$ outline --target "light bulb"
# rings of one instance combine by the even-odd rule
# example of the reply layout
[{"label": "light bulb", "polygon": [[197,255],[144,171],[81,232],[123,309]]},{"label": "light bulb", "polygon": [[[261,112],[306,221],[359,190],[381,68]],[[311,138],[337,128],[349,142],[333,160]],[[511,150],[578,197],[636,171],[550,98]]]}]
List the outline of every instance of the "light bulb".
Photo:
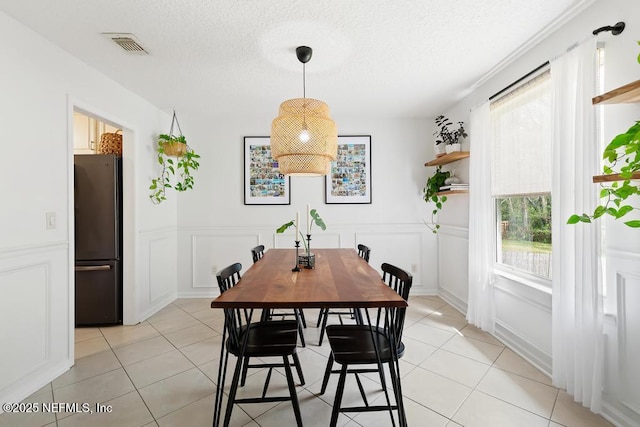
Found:
[{"label": "light bulb", "polygon": [[299,135],[299,140],[303,143],[307,143],[310,139],[310,135],[305,122],[303,122],[302,129]]}]

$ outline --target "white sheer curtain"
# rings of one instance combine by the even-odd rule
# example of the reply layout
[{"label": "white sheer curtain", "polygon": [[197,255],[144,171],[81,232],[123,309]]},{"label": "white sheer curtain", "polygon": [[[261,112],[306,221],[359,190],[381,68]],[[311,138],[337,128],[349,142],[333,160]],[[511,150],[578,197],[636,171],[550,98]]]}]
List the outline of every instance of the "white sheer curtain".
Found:
[{"label": "white sheer curtain", "polygon": [[470,176],[469,239],[469,288],[467,318],[469,322],[490,333],[494,333],[495,316],[492,273],[495,256],[496,225],[495,220],[495,200],[491,197],[490,112],[490,104],[488,100],[487,102],[471,111],[470,128],[469,132],[471,137]]},{"label": "white sheer curtain", "polygon": [[578,46],[551,63],[551,71],[553,102],[553,162],[552,207],[553,224],[553,312],[552,316],[553,354],[553,385],[566,389],[577,401],[596,412],[600,412],[603,362],[602,338],[603,309],[600,258],[600,227],[598,223],[588,224],[566,225],[567,219],[574,213],[590,212],[597,205],[599,187],[592,183],[591,177],[598,173],[599,152],[595,110],[591,102],[596,86],[596,51],[595,38]]}]

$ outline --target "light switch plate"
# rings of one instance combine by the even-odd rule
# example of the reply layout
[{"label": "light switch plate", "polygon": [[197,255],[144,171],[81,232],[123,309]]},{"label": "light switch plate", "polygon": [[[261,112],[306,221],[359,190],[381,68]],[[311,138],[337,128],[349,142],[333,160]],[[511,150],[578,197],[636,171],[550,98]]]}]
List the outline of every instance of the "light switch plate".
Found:
[{"label": "light switch plate", "polygon": [[56,213],[54,212],[47,212],[46,215],[46,229],[56,229],[57,223],[56,217]]}]

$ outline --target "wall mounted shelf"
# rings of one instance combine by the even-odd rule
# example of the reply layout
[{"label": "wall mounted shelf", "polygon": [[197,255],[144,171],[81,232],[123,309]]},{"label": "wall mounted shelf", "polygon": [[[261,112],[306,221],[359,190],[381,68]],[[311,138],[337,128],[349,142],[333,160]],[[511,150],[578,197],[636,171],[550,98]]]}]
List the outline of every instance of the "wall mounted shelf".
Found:
[{"label": "wall mounted shelf", "polygon": [[461,151],[457,152],[453,152],[437,158],[425,163],[425,166],[429,167],[434,166],[438,166],[446,164],[469,157],[471,153],[468,151]]},{"label": "wall mounted shelf", "polygon": [[[611,174],[609,175],[599,175],[593,176],[593,182],[596,183],[612,182],[619,181],[623,181],[624,179],[620,177],[620,174]],[[640,172],[637,172],[632,174],[632,179],[637,180],[635,179],[640,180]]]},{"label": "wall mounted shelf", "polygon": [[[601,95],[592,98],[592,105],[606,104],[635,103],[640,102],[640,80],[636,81],[612,90]],[[593,176],[593,182],[596,183],[623,181],[624,179],[620,178],[620,174],[609,174],[607,175],[599,175]],[[633,174],[632,179],[640,179],[640,171]]]},{"label": "wall mounted shelf", "polygon": [[630,103],[640,102],[640,80],[636,81],[612,90],[596,97],[592,98],[592,105],[605,104]]},{"label": "wall mounted shelf", "polygon": [[446,191],[441,191],[437,193],[436,194],[440,196],[454,195],[461,194],[465,194],[469,193],[469,190],[444,190]]}]

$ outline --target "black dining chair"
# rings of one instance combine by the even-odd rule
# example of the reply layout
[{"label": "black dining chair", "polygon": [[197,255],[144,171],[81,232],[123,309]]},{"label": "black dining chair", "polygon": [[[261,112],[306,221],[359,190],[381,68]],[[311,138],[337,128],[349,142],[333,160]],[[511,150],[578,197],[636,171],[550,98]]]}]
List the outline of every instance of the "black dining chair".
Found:
[{"label": "black dining chair", "polygon": [[[318,344],[320,347],[322,344],[324,335],[329,315],[338,315],[340,323],[342,324],[342,316],[349,316],[349,318],[356,320],[356,323],[362,323],[359,310],[351,309],[347,311],[342,310],[332,310],[328,308],[320,309],[317,321],[316,327],[320,327],[320,334]],[[369,261],[371,249],[365,245],[359,243],[357,246],[358,255],[368,263]]]},{"label": "black dining chair", "polygon": [[[330,425],[335,426],[340,412],[382,411],[388,410],[394,427],[393,410],[398,410],[398,418],[402,417],[401,392],[398,359],[403,356],[405,349],[402,338],[406,308],[388,307],[376,310],[375,323],[371,322],[368,310],[366,313],[369,325],[360,324],[350,325],[330,325],[325,328],[331,350],[321,388],[320,394],[324,394],[331,373],[340,373],[333,408]],[[403,298],[407,301],[412,284],[412,275],[396,266],[385,263],[381,267],[383,274],[383,280]],[[358,374],[367,372],[378,372],[386,400],[386,405],[370,406]],[[341,408],[342,399],[347,373],[355,374],[356,381],[365,406]],[[384,364],[388,365],[396,403],[391,403],[386,385],[384,370]],[[332,370],[334,361],[342,366],[340,370]],[[373,369],[362,365],[376,365]]]},{"label": "black dining chair", "polygon": [[[224,344],[225,355],[222,370],[222,379],[218,378],[219,383],[224,384],[229,354],[236,356],[237,360],[229,393],[227,408],[223,425],[229,425],[233,405],[237,403],[251,403],[291,401],[298,427],[302,425],[301,415],[291,368],[292,364],[296,369],[302,386],[305,382],[299,360],[296,352],[297,344],[297,323],[292,320],[251,322],[252,310],[242,309],[224,309],[226,340]],[[246,371],[250,368],[269,368],[263,389],[261,397],[251,398],[236,398],[237,387],[243,385],[246,378]],[[280,396],[270,397],[266,396],[273,368],[284,367],[290,396]],[[217,275],[217,279],[221,294],[225,292],[236,284],[240,279],[241,263],[236,263],[220,271]],[[248,363],[251,358],[265,359],[271,357],[281,357],[283,362],[273,363]],[[215,404],[219,414],[222,403],[222,395]],[[293,362],[288,361],[290,355]]]},{"label": "black dining chair", "polygon": [[253,263],[255,263],[263,257],[265,247],[263,246],[265,245],[259,245],[251,249],[252,259],[253,259]]},{"label": "black dining chair", "polygon": [[[294,309],[291,311],[281,310],[276,313],[273,310],[263,313],[262,318],[264,320],[272,320],[274,316],[280,316],[283,318],[289,316],[294,316],[296,321],[298,324],[298,328],[300,340],[302,347],[306,347],[305,339],[304,337],[303,328],[306,328],[306,321],[304,315],[303,309]],[[264,245],[259,245],[251,249],[252,258],[254,263],[258,262],[263,257],[265,248]]]}]

